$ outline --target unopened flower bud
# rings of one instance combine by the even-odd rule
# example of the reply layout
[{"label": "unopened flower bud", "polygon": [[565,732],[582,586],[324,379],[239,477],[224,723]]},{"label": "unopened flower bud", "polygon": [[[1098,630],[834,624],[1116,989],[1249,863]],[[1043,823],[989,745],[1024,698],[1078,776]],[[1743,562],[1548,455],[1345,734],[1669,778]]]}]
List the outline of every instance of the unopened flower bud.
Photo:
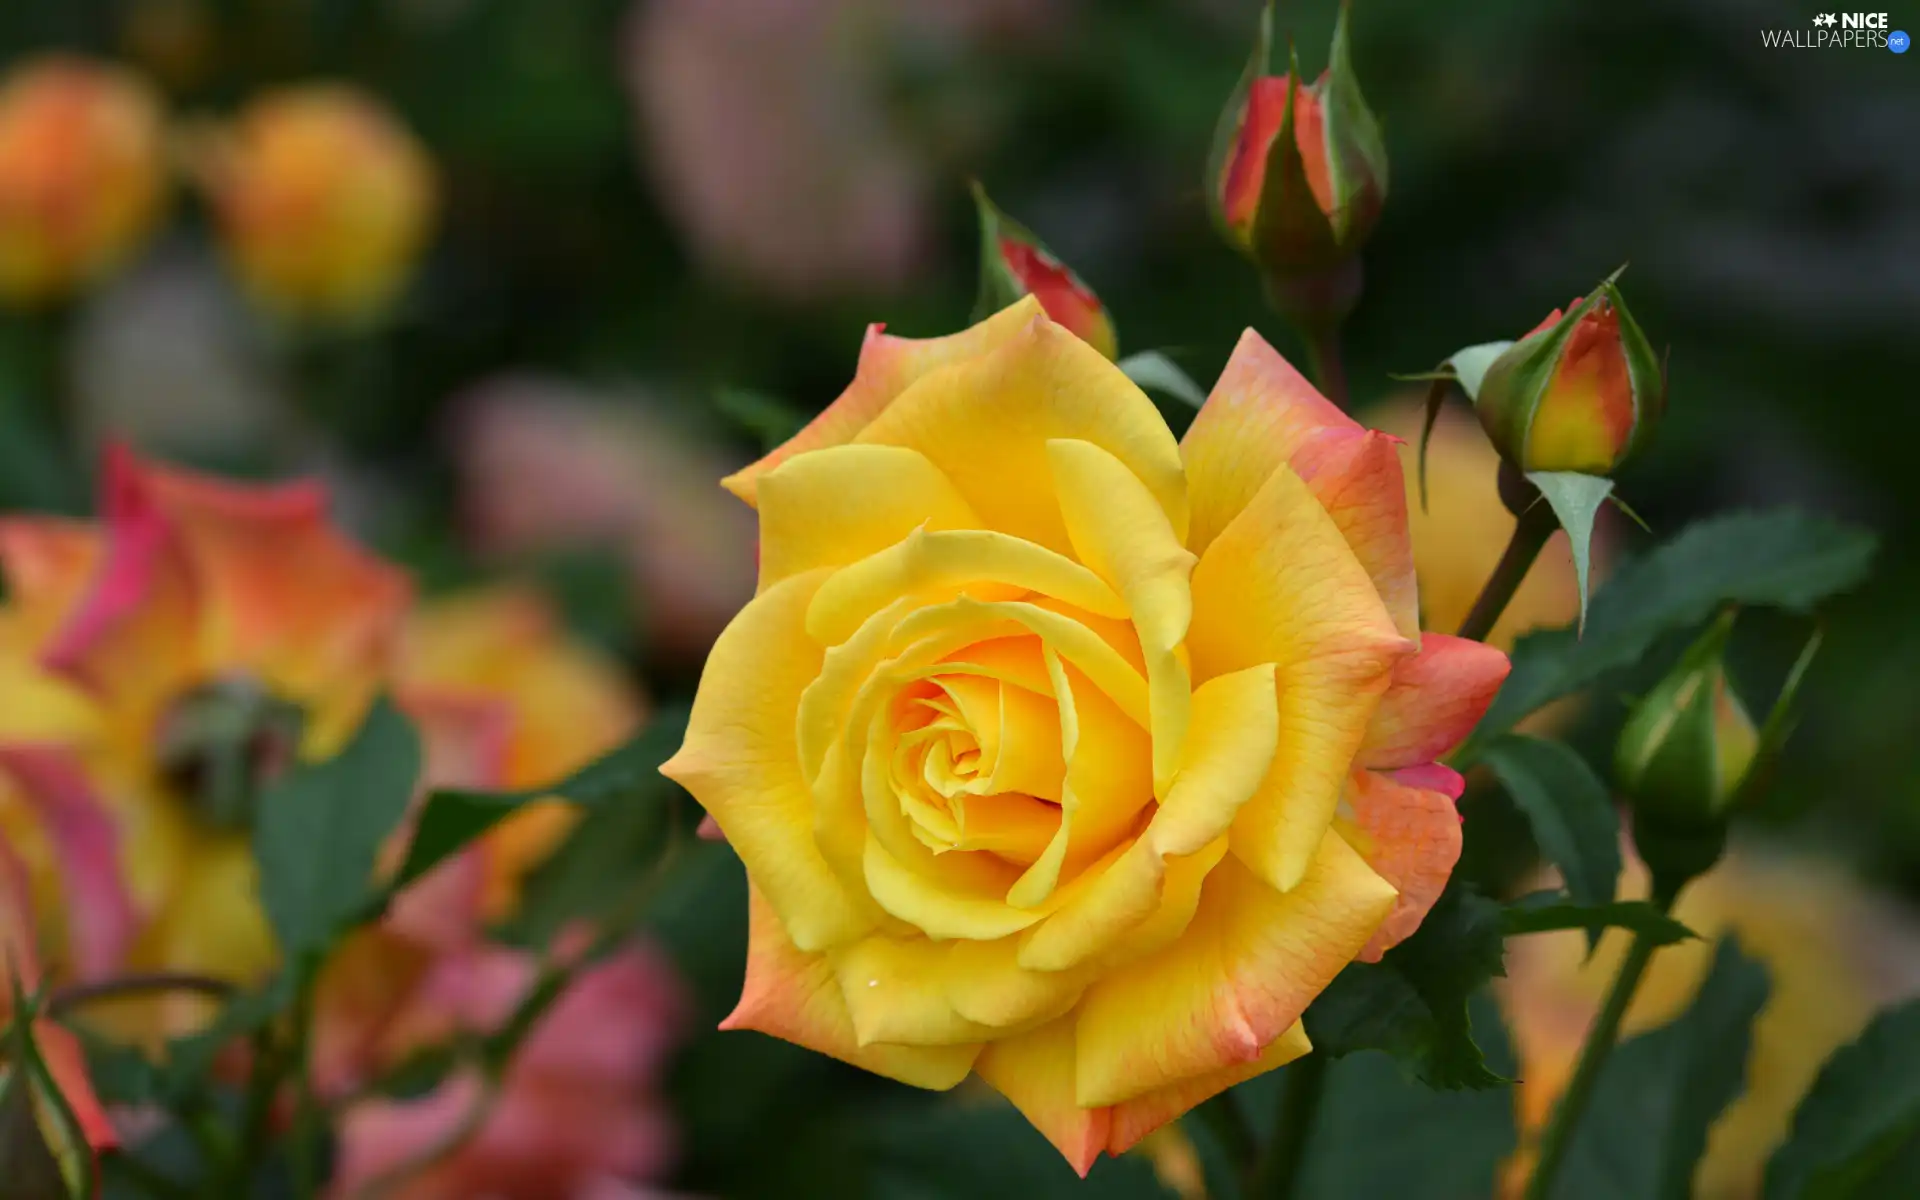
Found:
[{"label": "unopened flower bud", "polygon": [[1755,725],[1728,682],[1723,655],[1733,626],[1731,612],[1719,620],[1688,650],[1674,670],[1635,706],[1616,746],[1616,781],[1639,812],[1683,824],[1716,822],[1722,820],[1741,790],[1756,759],[1759,741]]},{"label": "unopened flower bud", "polygon": [[[1220,121],[1208,188],[1216,220],[1227,240],[1257,264],[1273,289],[1285,294],[1330,275],[1351,262],[1377,222],[1388,190],[1388,164],[1378,125],[1363,99],[1349,59],[1346,8],[1343,4],[1334,36],[1328,69],[1313,83],[1305,83],[1295,60],[1286,75],[1266,75],[1270,55],[1271,9],[1266,13],[1248,69]],[[1357,295],[1357,275],[1351,293],[1339,297],[1348,306]]]},{"label": "unopened flower bud", "polygon": [[342,86],[312,86],[276,93],[251,103],[230,128],[204,132],[191,146],[192,165],[215,210],[230,260],[248,288],[265,306],[290,317],[324,321],[350,321],[379,315],[404,287],[434,222],[438,190],[432,163],[414,135],[369,96]]},{"label": "unopened flower bud", "polygon": [[65,56],[34,61],[11,74],[0,88],[0,301],[26,305],[59,299],[113,269],[144,241],[159,215],[166,190],[161,110],[151,91],[133,75],[121,69]]},{"label": "unopened flower bud", "polygon": [[1505,459],[1524,472],[1568,472],[1608,477],[1650,438],[1665,404],[1665,372],[1611,279],[1589,296],[1549,315],[1540,325],[1493,360],[1479,386],[1474,405],[1484,428]]},{"label": "unopened flower bud", "polygon": [[1118,355],[1117,333],[1102,302],[1073,271],[1051,253],[1035,235],[999,210],[977,182],[973,187],[982,236],[980,289],[974,319],[980,321],[1029,294],[1035,297],[1050,318],[1111,359]]}]

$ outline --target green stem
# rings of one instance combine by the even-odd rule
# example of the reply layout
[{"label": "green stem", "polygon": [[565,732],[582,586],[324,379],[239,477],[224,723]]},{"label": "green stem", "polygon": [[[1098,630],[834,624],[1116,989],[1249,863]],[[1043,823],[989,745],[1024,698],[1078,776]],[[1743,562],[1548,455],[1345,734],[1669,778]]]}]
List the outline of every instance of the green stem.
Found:
[{"label": "green stem", "polygon": [[[1611,983],[1603,1008],[1586,1036],[1571,1080],[1555,1106],[1540,1143],[1539,1156],[1528,1183],[1524,1200],[1545,1200],[1570,1147],[1574,1132],[1618,1038],[1620,1025],[1658,944],[1644,932],[1634,937],[1627,955]],[[1654,902],[1663,914],[1671,910],[1675,898],[1674,894],[1655,895]]]},{"label": "green stem", "polygon": [[1247,1192],[1249,1200],[1290,1200],[1298,1187],[1313,1130],[1326,1088],[1327,1055],[1311,1052],[1287,1066],[1283,1075],[1283,1087],[1273,1136],[1252,1172]]},{"label": "green stem", "polygon": [[237,1151],[232,1157],[220,1185],[213,1194],[219,1196],[248,1195],[252,1189],[252,1177],[259,1164],[271,1132],[273,1106],[287,1065],[270,1028],[260,1030],[253,1039],[253,1056],[240,1123],[241,1131]]},{"label": "green stem", "polygon": [[1196,1111],[1196,1117],[1207,1126],[1235,1168],[1244,1175],[1251,1173],[1258,1154],[1258,1144],[1251,1127],[1230,1089],[1201,1104]]},{"label": "green stem", "polygon": [[1457,637],[1484,642],[1498,622],[1546,543],[1558,526],[1552,510],[1546,503],[1535,503],[1519,515],[1510,541],[1470,612],[1458,630]]},{"label": "green stem", "polygon": [[1343,411],[1349,408],[1349,390],[1345,371],[1338,324],[1330,324],[1302,330],[1306,345],[1310,369],[1321,392]]},{"label": "green stem", "polygon": [[237,989],[233,983],[218,978],[188,974],[157,972],[126,975],[88,983],[70,985],[56,990],[47,1001],[49,1015],[58,1016],[96,1001],[128,998],[156,992],[196,992],[218,1000],[229,999]]},{"label": "green stem", "polygon": [[301,1200],[312,1200],[317,1193],[317,1148],[320,1130],[319,1109],[312,1091],[310,1042],[315,990],[310,977],[297,992],[293,1017],[295,1096],[295,1107],[289,1152],[291,1172],[296,1196]]}]

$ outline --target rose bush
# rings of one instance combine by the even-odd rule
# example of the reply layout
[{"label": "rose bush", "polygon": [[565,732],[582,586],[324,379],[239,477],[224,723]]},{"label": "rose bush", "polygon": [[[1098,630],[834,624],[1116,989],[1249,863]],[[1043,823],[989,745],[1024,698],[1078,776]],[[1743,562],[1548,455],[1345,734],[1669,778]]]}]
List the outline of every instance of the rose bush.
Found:
[{"label": "rose bush", "polygon": [[915,342],[870,330],[853,384],[790,443],[724,482],[760,513],[760,590],[719,639],[705,667],[684,746],[664,768],[706,807],[746,865],[751,887],[751,941],[744,994],[726,1027],[759,1029],[920,1087],[949,1088],[972,1071],[1006,1095],[1083,1174],[1102,1150],[1117,1153],[1206,1097],[1309,1051],[1300,1013],[1347,962],[1376,957],[1416,928],[1459,856],[1458,776],[1434,762],[1471,729],[1508,670],[1504,654],[1480,644],[1420,631],[1404,486],[1395,440],[1352,422],[1249,331],[1182,443],[1133,383],[1028,299],[955,336]]}]

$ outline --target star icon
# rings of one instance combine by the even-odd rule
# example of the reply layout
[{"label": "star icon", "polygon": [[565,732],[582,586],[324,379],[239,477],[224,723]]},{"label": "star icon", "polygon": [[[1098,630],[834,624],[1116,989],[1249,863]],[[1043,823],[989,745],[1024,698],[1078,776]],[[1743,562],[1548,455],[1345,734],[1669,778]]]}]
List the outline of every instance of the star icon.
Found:
[{"label": "star icon", "polygon": [[1835,25],[1837,21],[1835,14],[1831,13],[1817,14],[1812,20],[1813,25],[1830,27]]}]

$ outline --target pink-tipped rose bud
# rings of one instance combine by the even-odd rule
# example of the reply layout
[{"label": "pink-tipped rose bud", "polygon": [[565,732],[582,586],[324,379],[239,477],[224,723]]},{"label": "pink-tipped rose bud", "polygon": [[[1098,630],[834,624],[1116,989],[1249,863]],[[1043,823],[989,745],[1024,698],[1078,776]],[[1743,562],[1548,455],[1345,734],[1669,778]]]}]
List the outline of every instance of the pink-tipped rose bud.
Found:
[{"label": "pink-tipped rose bud", "polygon": [[68,57],[50,57],[29,64],[11,74],[0,88],[0,301],[16,304],[41,303],[67,295],[117,266],[145,240],[160,212],[166,191],[161,110],[149,87],[125,70]]},{"label": "pink-tipped rose bud", "polygon": [[1610,475],[1649,439],[1665,404],[1664,372],[1645,336],[1631,316],[1611,278],[1589,296],[1555,312],[1522,339],[1509,347],[1488,367],[1474,403],[1482,424],[1504,457],[1525,472],[1573,472],[1601,476]]},{"label": "pink-tipped rose bud", "polygon": [[[1227,240],[1257,264],[1270,283],[1284,287],[1335,274],[1352,261],[1378,221],[1388,189],[1388,163],[1378,126],[1360,91],[1350,60],[1346,7],[1342,5],[1326,72],[1306,84],[1295,59],[1286,75],[1267,75],[1271,41],[1271,9],[1264,16],[1252,59],[1218,129],[1208,188],[1216,219]],[[1340,294],[1321,297],[1321,304],[1351,305],[1357,280]]]},{"label": "pink-tipped rose bud", "polygon": [[1112,360],[1118,355],[1117,333],[1103,304],[1078,276],[1050,252],[1035,235],[997,209],[978,182],[973,187],[982,235],[980,291],[973,320],[981,321],[1028,295],[1035,296],[1049,317]]}]

